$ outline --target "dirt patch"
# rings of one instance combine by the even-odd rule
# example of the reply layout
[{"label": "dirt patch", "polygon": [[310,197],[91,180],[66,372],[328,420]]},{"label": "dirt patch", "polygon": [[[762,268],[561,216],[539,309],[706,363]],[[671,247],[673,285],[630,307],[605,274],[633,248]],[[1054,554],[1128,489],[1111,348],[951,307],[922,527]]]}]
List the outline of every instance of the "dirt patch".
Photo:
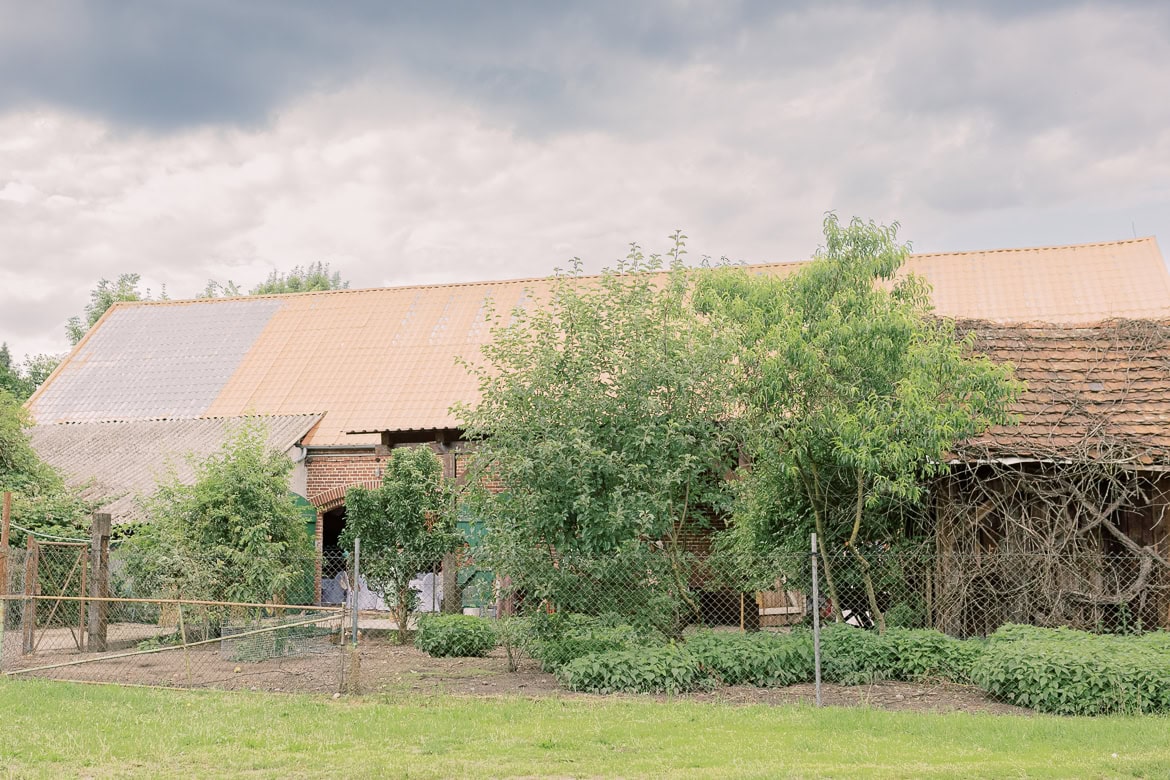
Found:
[{"label": "dirt patch", "polygon": [[[29,672],[30,676],[88,682],[331,694],[345,689],[346,657],[337,646],[324,646],[320,651],[295,657],[275,658],[257,662],[238,662],[213,645],[191,650],[171,649],[156,653],[113,658],[111,653],[80,664],[72,663],[84,657],[74,652],[42,652],[33,656],[5,658],[4,670],[72,664]],[[433,694],[581,698],[601,698],[560,690],[553,675],[542,672],[536,662],[523,657],[517,672],[508,673],[505,653],[499,648],[484,658],[432,658],[412,647],[399,646],[384,638],[365,639],[359,650],[361,691],[374,694]],[[859,686],[823,685],[823,702],[829,706],[870,707],[886,710],[1031,714],[1029,710],[993,701],[977,688],[947,683],[910,683],[885,682]],[[672,699],[742,704],[781,705],[816,702],[813,684],[802,684],[774,690],[745,686],[723,687],[711,692],[688,694]]]}]

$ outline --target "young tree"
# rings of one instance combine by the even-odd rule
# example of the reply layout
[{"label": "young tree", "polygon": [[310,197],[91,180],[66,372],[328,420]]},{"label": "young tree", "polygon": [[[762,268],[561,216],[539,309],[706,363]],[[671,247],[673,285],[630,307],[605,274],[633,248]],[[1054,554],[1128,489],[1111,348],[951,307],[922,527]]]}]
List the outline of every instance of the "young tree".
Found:
[{"label": "young tree", "polygon": [[[91,302],[85,306],[84,320],[80,317],[71,317],[66,325],[66,334],[73,346],[79,343],[86,333],[115,302],[151,300],[150,289],[143,292],[138,289],[141,278],[137,273],[120,274],[116,282],[110,282],[107,278],[100,279],[97,285],[90,293]],[[166,299],[165,289],[160,297]]]},{"label": "young tree", "polygon": [[683,266],[683,235],[677,234],[665,270],[663,257],[645,257],[635,245],[626,261],[596,280],[581,277],[579,262],[555,278],[549,299],[530,309],[491,314],[494,338],[483,350],[484,365],[470,367],[479,380],[481,399],[477,406],[460,408],[470,438],[481,442],[475,459],[479,478],[501,482],[504,494],[482,493],[477,500],[487,528],[485,552],[491,566],[531,598],[573,611],[622,613],[673,633],[697,616],[700,605],[692,591],[693,558],[681,542],[689,532],[708,528],[712,515],[724,508],[733,449],[725,426],[732,342],[695,315],[689,304],[689,290],[696,273]]},{"label": "young tree", "polygon": [[283,274],[272,271],[266,281],[255,287],[249,293],[253,295],[259,295],[345,289],[349,287],[349,282],[341,279],[339,272],[330,273],[330,267],[328,263],[317,262],[304,267],[297,266]]},{"label": "young tree", "polygon": [[134,583],[143,591],[170,598],[196,598],[227,601],[258,602],[287,599],[303,588],[312,569],[313,551],[303,515],[293,502],[288,483],[293,464],[284,453],[267,449],[265,426],[258,421],[248,421],[232,432],[220,451],[195,464],[195,482],[183,485],[173,473],[159,484],[156,492],[144,502],[149,519],[124,544],[128,569]]},{"label": "young tree", "polygon": [[453,491],[443,478],[441,460],[427,447],[394,449],[386,462],[382,485],[374,490],[356,487],[346,494],[346,524],[340,540],[343,547],[352,548],[355,537],[361,540],[361,572],[370,588],[388,602],[396,616],[399,643],[406,643],[409,618],[417,606],[417,594],[409,585],[418,573],[433,568],[443,555],[459,547],[462,541],[455,531]]},{"label": "young tree", "polygon": [[972,340],[957,337],[952,321],[932,317],[928,284],[914,275],[895,276],[910,250],[897,241],[896,229],[856,220],[844,226],[831,214],[824,220],[825,248],[802,270],[783,280],[727,270],[706,280],[698,294],[701,308],[738,329],[742,342],[739,359],[745,370],[738,388],[741,428],[751,464],[739,486],[735,518],[741,534],[764,548],[800,549],[815,528],[831,598],[840,620],[841,601],[835,576],[845,560],[853,561],[878,627],[885,628],[871,574],[869,552],[901,536],[904,509],[922,499],[927,479],[946,470],[946,455],[955,443],[1009,420],[1008,409],[1021,390],[1008,368],[971,356]]}]

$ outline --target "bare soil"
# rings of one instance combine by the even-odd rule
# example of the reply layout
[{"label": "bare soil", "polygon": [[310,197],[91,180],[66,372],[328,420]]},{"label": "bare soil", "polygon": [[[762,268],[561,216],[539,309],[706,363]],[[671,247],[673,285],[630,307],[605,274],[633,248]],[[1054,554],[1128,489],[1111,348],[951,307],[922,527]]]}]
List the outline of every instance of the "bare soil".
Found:
[{"label": "bare soil", "polygon": [[[51,651],[23,657],[11,652],[4,654],[4,672],[27,668],[30,676],[87,682],[331,694],[348,690],[345,677],[352,674],[350,658],[339,647],[327,645],[312,654],[254,662],[237,662],[212,645],[183,651],[179,649],[116,658]],[[596,699],[600,697],[560,690],[553,675],[542,672],[536,662],[522,657],[517,672],[508,672],[505,653],[498,648],[485,658],[432,658],[414,648],[395,645],[386,638],[364,639],[359,649],[360,692],[372,694],[449,694],[471,696],[510,696]],[[996,702],[975,687],[944,683],[884,682],[859,686],[823,685],[823,698],[825,705],[930,712],[975,712],[1005,714],[1031,714],[1030,710]],[[813,704],[816,696],[812,683],[773,689],[735,686],[670,698],[736,704],[781,705],[798,703]],[[56,664],[71,664],[54,668],[40,668]]]}]

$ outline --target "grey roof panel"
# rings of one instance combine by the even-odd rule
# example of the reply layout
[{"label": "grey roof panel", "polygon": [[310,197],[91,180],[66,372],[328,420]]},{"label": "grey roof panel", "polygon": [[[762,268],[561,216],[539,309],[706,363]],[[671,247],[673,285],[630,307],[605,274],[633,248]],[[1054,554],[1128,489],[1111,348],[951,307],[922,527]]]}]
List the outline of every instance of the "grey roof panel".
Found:
[{"label": "grey roof panel", "polygon": [[[71,423],[38,425],[29,431],[33,447],[42,459],[62,471],[70,485],[84,486],[83,494],[87,499],[106,501],[101,509],[111,514],[117,524],[142,518],[139,498],[153,492],[159,479],[173,468],[180,481],[190,483],[195,474],[188,455],[200,460],[220,449],[231,430],[246,418],[203,418],[122,422]],[[267,426],[269,448],[284,452],[300,441],[320,419],[320,414],[259,417]]]},{"label": "grey roof panel", "polygon": [[199,417],[211,405],[283,301],[277,299],[225,301],[216,306],[197,305],[137,306],[121,308],[94,330],[63,367],[61,373],[33,401],[29,409],[39,423],[104,421],[167,417]]}]

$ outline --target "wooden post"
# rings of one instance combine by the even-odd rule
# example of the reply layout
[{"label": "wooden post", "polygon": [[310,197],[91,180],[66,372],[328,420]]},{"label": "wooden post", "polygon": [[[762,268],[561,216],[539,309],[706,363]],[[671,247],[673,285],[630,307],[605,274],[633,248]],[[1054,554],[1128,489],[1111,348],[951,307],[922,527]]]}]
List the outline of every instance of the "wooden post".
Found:
[{"label": "wooden post", "polygon": [[[8,564],[9,538],[11,514],[11,503],[12,493],[5,491],[2,498],[2,508],[0,508],[0,595],[8,595]],[[4,602],[0,600],[0,616],[3,616]]]},{"label": "wooden post", "polygon": [[443,555],[441,570],[441,578],[443,593],[440,609],[444,614],[458,614],[462,612],[462,596],[458,584],[458,572],[455,553],[450,552]]},{"label": "wooden post", "polygon": [[24,582],[23,588],[24,598],[22,609],[22,654],[26,655],[32,653],[35,646],[36,614],[37,603],[35,597],[38,593],[38,563],[39,551],[35,537],[30,532],[26,539],[26,548]]},{"label": "wooden post", "polygon": [[109,560],[109,542],[112,520],[108,513],[94,513],[91,529],[91,543],[90,560],[93,566],[93,576],[89,583],[90,597],[96,599],[88,604],[88,644],[90,652],[105,652],[107,648],[107,603],[101,599],[108,598]]}]

